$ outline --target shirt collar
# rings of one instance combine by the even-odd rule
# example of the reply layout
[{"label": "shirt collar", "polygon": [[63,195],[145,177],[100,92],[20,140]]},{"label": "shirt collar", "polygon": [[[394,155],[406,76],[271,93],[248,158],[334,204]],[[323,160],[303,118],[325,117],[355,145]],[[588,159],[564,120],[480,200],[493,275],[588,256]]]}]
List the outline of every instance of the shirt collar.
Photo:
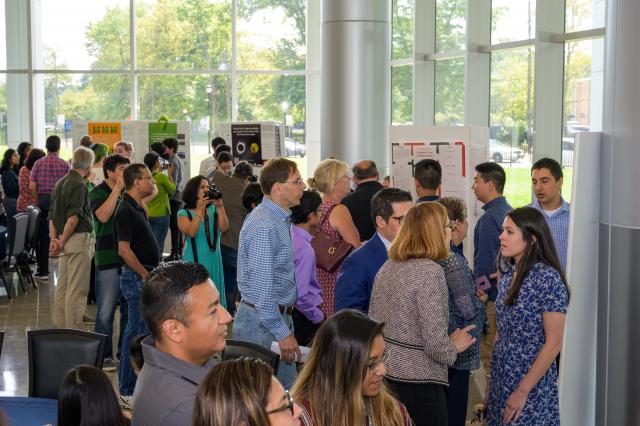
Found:
[{"label": "shirt collar", "polygon": [[376,233],[381,240],[385,247],[388,252],[392,243],[385,238],[380,233],[376,231]]},{"label": "shirt collar", "polygon": [[289,220],[291,213],[290,209],[285,209],[275,203],[269,198],[265,196],[261,204],[262,205],[271,212],[284,221]]},{"label": "shirt collar", "polygon": [[416,203],[424,202],[435,201],[439,199],[439,196],[437,195],[429,195],[421,197],[420,198],[416,200]]},{"label": "shirt collar", "polygon": [[191,382],[197,386],[208,372],[210,368],[219,361],[215,358],[209,359],[203,366],[199,366],[186,362],[156,348],[154,344],[153,336],[149,336],[142,341],[142,349],[145,362],[158,368],[169,371]]},{"label": "shirt collar", "polygon": [[506,203],[506,200],[504,196],[500,196],[496,198],[487,203],[482,206],[482,209],[486,211],[487,210],[491,207],[499,204]]},{"label": "shirt collar", "polygon": [[307,241],[310,242],[313,238],[313,236],[305,229],[301,227],[294,224],[291,225],[292,233],[293,233],[303,238]]},{"label": "shirt collar", "polygon": [[[569,213],[570,211],[570,204],[567,202],[561,197],[561,206],[560,210],[555,214],[557,214],[561,212],[565,212]],[[532,203],[532,207],[533,207],[541,211],[545,211],[544,210],[541,206],[538,199],[536,197]]]}]

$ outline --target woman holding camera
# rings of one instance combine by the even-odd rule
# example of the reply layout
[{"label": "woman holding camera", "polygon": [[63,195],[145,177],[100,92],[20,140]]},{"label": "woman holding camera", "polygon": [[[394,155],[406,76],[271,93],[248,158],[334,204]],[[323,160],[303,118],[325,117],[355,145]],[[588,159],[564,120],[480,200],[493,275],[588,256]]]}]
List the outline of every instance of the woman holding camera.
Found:
[{"label": "woman holding camera", "polygon": [[186,246],[182,257],[183,261],[203,264],[207,269],[220,294],[220,302],[226,309],[226,304],[222,258],[220,247],[220,234],[228,229],[229,224],[222,201],[222,194],[215,189],[210,189],[208,180],[202,174],[189,179],[182,192],[182,199],[185,207],[178,212],[178,228],[186,236]]},{"label": "woman holding camera", "polygon": [[145,165],[149,168],[156,183],[158,193],[147,204],[150,225],[161,254],[163,253],[165,239],[169,228],[170,216],[170,197],[176,192],[176,186],[172,179],[172,169],[165,175],[160,162],[160,156],[155,152],[151,151],[145,155],[144,160]]}]

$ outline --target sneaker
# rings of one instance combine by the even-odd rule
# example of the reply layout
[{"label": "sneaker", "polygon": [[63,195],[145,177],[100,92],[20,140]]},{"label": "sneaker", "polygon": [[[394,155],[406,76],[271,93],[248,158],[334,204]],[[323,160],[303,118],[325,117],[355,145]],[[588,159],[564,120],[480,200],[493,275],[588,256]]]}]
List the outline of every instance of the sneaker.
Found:
[{"label": "sneaker", "polygon": [[119,398],[119,403],[120,407],[126,409],[131,410],[132,408],[133,400],[133,396],[128,396],[120,395]]},{"label": "sneaker", "polygon": [[103,365],[102,370],[106,372],[115,372],[118,366],[117,362],[111,358],[107,358],[103,361]]},{"label": "sneaker", "polygon": [[42,281],[48,281],[49,277],[48,274],[44,274],[36,273],[34,276],[34,278]]}]

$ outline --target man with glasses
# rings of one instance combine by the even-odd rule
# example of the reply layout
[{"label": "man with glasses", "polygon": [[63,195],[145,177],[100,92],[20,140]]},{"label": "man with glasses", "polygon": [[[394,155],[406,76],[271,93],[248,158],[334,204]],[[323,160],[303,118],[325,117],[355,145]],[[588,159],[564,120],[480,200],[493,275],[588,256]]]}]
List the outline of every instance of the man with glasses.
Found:
[{"label": "man with glasses", "polygon": [[238,249],[238,267],[237,282],[242,299],[234,320],[233,335],[235,339],[251,342],[270,348],[273,342],[277,342],[281,353],[281,360],[278,372],[278,378],[286,389],[292,385],[296,376],[295,361],[300,358],[300,351],[293,333],[292,314],[297,295],[294,267],[293,247],[290,231],[290,208],[299,204],[305,185],[295,162],[281,157],[267,161],[260,174],[260,184],[264,193],[263,201],[247,216],[240,233]]},{"label": "man with glasses", "polygon": [[371,201],[371,218],[377,231],[372,238],[360,248],[349,255],[342,265],[334,290],[335,310],[351,308],[367,314],[374,280],[378,271],[388,259],[388,250],[399,231],[405,214],[412,205],[412,198],[410,193],[396,188],[385,188],[377,192]]},{"label": "man with glasses", "polygon": [[117,207],[115,215],[115,230],[114,234],[122,264],[122,272],[120,278],[120,289],[122,297],[126,300],[128,308],[128,319],[122,340],[121,357],[119,368],[119,386],[121,405],[129,409],[136,381],[136,377],[129,358],[131,342],[135,336],[148,333],[147,327],[141,317],[139,308],[140,294],[144,278],[159,264],[160,256],[158,245],[151,229],[146,211],[141,201],[155,191],[155,183],[151,173],[145,165],[140,163],[133,163],[126,167],[123,173],[123,177],[126,191]]}]

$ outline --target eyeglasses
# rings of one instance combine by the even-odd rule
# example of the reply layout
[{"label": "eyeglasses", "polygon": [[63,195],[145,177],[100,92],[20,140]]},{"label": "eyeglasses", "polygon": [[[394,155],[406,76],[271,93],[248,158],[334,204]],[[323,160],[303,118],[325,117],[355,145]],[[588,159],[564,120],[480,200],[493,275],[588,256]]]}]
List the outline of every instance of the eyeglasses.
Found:
[{"label": "eyeglasses", "polygon": [[304,183],[304,179],[301,177],[294,181],[284,181],[280,183],[290,183],[298,185],[300,185]]},{"label": "eyeglasses", "polygon": [[273,410],[267,411],[266,414],[268,415],[283,412],[289,410],[291,413],[291,415],[294,415],[294,402],[291,396],[290,395],[288,390],[285,390],[285,395],[287,400],[287,404]]},{"label": "eyeglasses", "polygon": [[393,219],[397,220],[400,225],[401,225],[405,216],[404,215],[402,216],[390,216],[390,219]]},{"label": "eyeglasses", "polygon": [[385,352],[382,357],[371,363],[367,366],[368,370],[372,374],[376,373],[380,366],[388,361],[389,355],[388,357],[388,352]]}]

